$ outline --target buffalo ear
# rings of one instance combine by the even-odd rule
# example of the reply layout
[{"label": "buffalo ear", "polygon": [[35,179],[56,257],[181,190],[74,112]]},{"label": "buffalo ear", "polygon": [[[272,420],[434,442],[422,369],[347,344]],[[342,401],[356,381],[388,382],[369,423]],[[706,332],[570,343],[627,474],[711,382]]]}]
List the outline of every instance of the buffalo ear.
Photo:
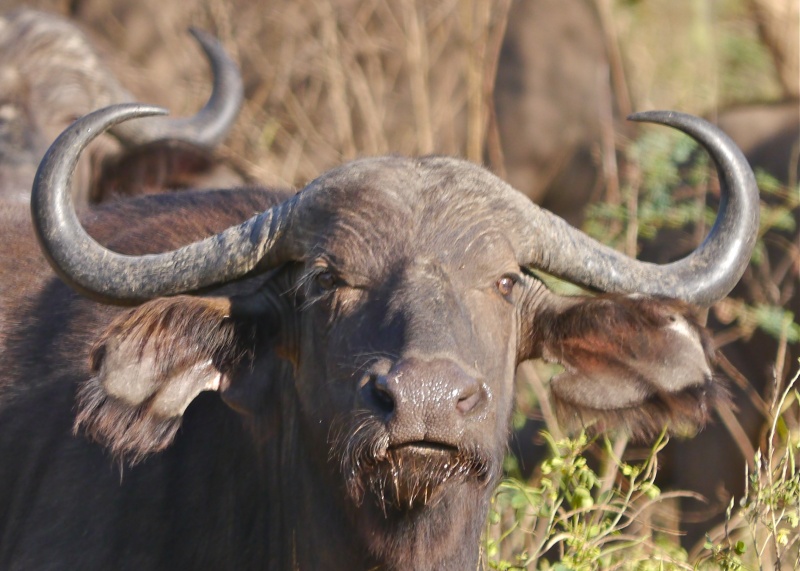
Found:
[{"label": "buffalo ear", "polygon": [[725,390],[712,376],[713,351],[707,333],[693,318],[690,307],[678,301],[634,296],[609,295],[592,298],[580,298],[555,310],[543,311],[537,321],[538,351],[545,360],[561,364],[565,369],[551,380],[551,388],[559,417],[572,427],[592,425],[599,430],[621,425],[635,436],[646,437],[660,432],[666,424],[678,431],[694,430],[708,420],[710,409],[727,396]]},{"label": "buffalo ear", "polygon": [[128,457],[134,463],[148,454],[162,449],[171,443],[180,425],[183,412],[199,393],[206,390],[224,390],[228,383],[228,374],[244,356],[240,343],[237,322],[230,317],[230,300],[226,298],[205,298],[179,296],[151,301],[116,318],[95,343],[91,353],[91,378],[80,387],[78,395],[78,411],[74,427],[75,431],[82,429],[92,438],[107,446],[115,455]]}]

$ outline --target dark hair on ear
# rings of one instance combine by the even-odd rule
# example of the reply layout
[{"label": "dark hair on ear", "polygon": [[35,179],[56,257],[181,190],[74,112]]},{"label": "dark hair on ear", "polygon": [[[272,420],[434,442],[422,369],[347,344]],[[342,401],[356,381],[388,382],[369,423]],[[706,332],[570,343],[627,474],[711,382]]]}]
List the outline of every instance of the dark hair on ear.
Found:
[{"label": "dark hair on ear", "polygon": [[196,395],[205,390],[220,390],[225,388],[226,374],[246,356],[236,324],[229,316],[230,305],[227,299],[179,296],[151,301],[120,316],[105,330],[91,351],[91,369],[93,376],[79,387],[77,398],[77,412],[73,432],[83,431],[90,438],[104,445],[117,457],[134,464],[149,454],[160,451],[172,442],[180,425],[183,412]]},{"label": "dark hair on ear", "polygon": [[147,456],[166,448],[174,439],[181,424],[181,417],[165,418],[147,414],[148,404],[144,403],[137,407],[132,407],[127,403],[109,396],[96,376],[80,386],[77,397],[78,403],[78,410],[73,429],[74,434],[82,431],[91,439],[106,447],[114,457],[131,465],[137,464]]},{"label": "dark hair on ear", "polygon": [[565,369],[551,380],[551,388],[557,413],[567,426],[599,431],[621,426],[636,438],[647,438],[657,435],[667,425],[674,434],[695,431],[707,423],[714,408],[730,401],[722,379],[713,375],[715,353],[707,331],[694,320],[692,307],[675,300],[634,295],[603,295],[582,299],[545,317],[548,322],[542,325],[542,356],[548,361],[560,363]]},{"label": "dark hair on ear", "polygon": [[711,420],[713,410],[720,406],[733,406],[723,379],[715,377],[709,379],[701,385],[691,386],[675,394],[665,393],[654,393],[637,405],[624,408],[603,410],[584,407],[564,399],[553,393],[554,408],[559,421],[569,431],[584,429],[591,433],[599,433],[615,429],[621,429],[631,436],[634,441],[647,441],[657,436],[667,427],[670,434],[681,436],[692,436]]}]

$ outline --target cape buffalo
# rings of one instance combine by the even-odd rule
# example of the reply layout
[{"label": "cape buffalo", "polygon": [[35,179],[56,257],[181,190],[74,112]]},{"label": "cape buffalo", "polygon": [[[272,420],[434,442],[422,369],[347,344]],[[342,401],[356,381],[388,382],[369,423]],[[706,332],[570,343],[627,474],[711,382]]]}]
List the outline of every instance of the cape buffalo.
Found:
[{"label": "cape buffalo", "polygon": [[[99,107],[136,100],[105,65],[88,39],[75,24],[57,15],[26,9],[21,9],[0,15],[0,200],[28,202],[36,168],[50,143],[75,119]],[[125,194],[130,173],[146,187],[162,187],[173,182],[167,179],[173,171],[192,172],[194,176],[218,176],[220,172],[210,150],[221,142],[235,122],[243,99],[243,87],[238,68],[215,39],[203,32],[192,31],[208,58],[214,75],[214,88],[206,106],[193,118],[175,120],[147,119],[115,128],[111,132],[117,140],[93,145],[90,159],[81,161],[73,189],[78,203],[98,202],[112,194]]]},{"label": "cape buffalo", "polygon": [[509,183],[522,191],[534,201],[577,226],[582,222],[586,205],[599,199],[605,182],[601,157],[615,149],[614,133],[629,135],[616,102],[619,93],[613,90],[610,78],[611,63],[606,47],[606,40],[596,2],[585,0],[528,0],[511,3],[507,28],[499,58],[494,90],[494,106],[503,154],[503,164]]},{"label": "cape buffalo", "polygon": [[754,169],[760,169],[786,184],[796,184],[800,178],[800,101],[795,98],[771,103],[751,103],[732,106],[721,111],[715,121],[739,146]]},{"label": "cape buffalo", "polygon": [[[666,423],[679,426],[701,424],[721,392],[713,379],[707,334],[692,318],[692,304],[709,305],[732,289],[747,264],[758,224],[758,197],[752,173],[736,147],[714,127],[697,118],[669,112],[642,113],[637,119],[675,126],[702,142],[717,162],[726,197],[708,240],[687,258],[663,267],[641,263],[599,244],[540,207],[479,166],[450,157],[366,157],[327,172],[296,194],[264,188],[153,195],[102,206],[79,222],[67,188],[80,152],[97,134],[125,120],[158,112],[150,106],[122,105],[98,111],[76,122],[51,147],[38,170],[32,197],[34,231],[13,227],[0,256],[0,458],[0,566],[4,569],[369,569],[464,570],[481,568],[480,538],[493,488],[500,475],[512,407],[515,367],[521,361],[540,356],[565,367],[551,385],[565,422],[598,428],[621,424],[638,435],[655,433]],[[548,290],[530,268],[545,271],[605,293],[565,298]]]}]

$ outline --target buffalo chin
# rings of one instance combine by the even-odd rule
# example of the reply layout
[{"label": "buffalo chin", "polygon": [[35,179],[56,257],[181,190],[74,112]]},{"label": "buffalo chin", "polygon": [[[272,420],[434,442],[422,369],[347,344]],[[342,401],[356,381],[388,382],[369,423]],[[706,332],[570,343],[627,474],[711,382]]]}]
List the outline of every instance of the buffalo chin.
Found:
[{"label": "buffalo chin", "polygon": [[353,523],[374,561],[389,562],[380,567],[392,571],[414,569],[422,571],[449,569],[475,569],[478,564],[478,540],[484,525],[483,517],[473,515],[486,513],[494,485],[500,472],[500,462],[484,463],[475,456],[453,448],[430,445],[412,444],[386,450],[382,457],[361,471],[352,481],[358,488],[350,487],[351,498],[357,502]]}]

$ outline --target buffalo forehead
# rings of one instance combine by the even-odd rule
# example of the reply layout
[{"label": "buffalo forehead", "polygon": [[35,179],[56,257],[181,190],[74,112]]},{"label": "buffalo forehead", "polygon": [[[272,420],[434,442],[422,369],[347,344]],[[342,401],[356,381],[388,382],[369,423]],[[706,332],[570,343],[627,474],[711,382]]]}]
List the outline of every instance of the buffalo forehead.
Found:
[{"label": "buffalo forehead", "polygon": [[310,212],[315,228],[317,254],[323,254],[339,266],[356,265],[353,270],[364,271],[363,264],[381,272],[399,260],[424,258],[460,269],[465,266],[484,266],[487,272],[494,273],[512,270],[515,257],[511,243],[504,231],[505,209],[501,188],[504,183],[480,167],[457,159],[444,158],[410,159],[398,157],[382,157],[353,162],[328,173],[310,185],[316,192]]},{"label": "buffalo forehead", "polygon": [[309,185],[305,191],[313,203],[312,209],[336,215],[349,211],[405,212],[418,220],[425,216],[445,225],[480,216],[488,217],[508,208],[507,199],[508,186],[488,171],[470,162],[447,157],[408,158],[389,156],[357,160],[327,172]]}]

